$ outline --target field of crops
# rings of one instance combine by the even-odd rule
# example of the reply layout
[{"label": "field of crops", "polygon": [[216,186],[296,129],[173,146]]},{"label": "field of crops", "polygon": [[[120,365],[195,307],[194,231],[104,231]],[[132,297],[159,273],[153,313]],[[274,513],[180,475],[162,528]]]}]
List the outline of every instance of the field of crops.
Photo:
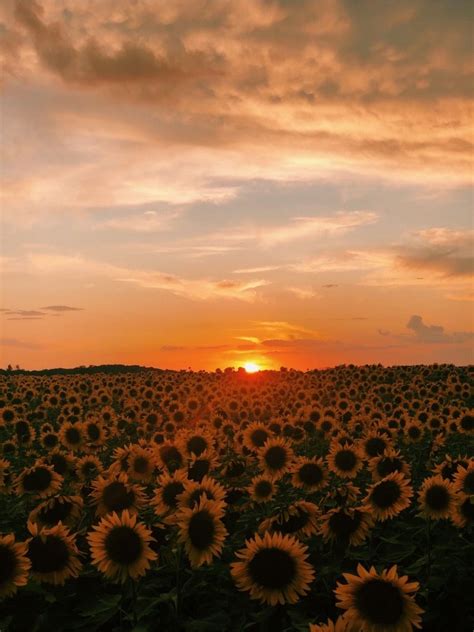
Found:
[{"label": "field of crops", "polygon": [[473,629],[474,561],[474,419],[472,413],[472,368],[445,365],[386,368],[345,366],[306,373],[288,370],[247,374],[243,371],[193,372],[152,371],[88,375],[2,375],[0,386],[0,631],[104,630],[214,632],[269,631],[403,632],[418,628],[429,631],[467,632]]}]

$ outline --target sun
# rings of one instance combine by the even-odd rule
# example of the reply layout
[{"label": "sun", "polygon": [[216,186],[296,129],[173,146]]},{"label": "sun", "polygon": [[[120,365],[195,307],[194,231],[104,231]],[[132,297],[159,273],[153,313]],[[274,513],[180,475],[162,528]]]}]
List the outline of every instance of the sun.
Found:
[{"label": "sun", "polygon": [[244,368],[247,373],[254,373],[260,371],[260,367],[257,363],[253,362],[247,362],[244,364]]}]

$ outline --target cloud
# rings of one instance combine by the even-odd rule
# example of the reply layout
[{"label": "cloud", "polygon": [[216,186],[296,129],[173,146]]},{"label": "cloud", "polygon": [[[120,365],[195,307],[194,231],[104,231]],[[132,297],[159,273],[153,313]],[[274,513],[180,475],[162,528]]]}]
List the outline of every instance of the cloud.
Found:
[{"label": "cloud", "polygon": [[254,301],[257,297],[256,290],[269,284],[267,280],[261,279],[252,279],[245,281],[222,279],[213,280],[208,278],[187,278],[165,273],[160,271],[129,268],[113,265],[106,262],[88,259],[80,255],[69,255],[38,253],[30,254],[24,265],[24,270],[37,274],[65,274],[86,277],[89,281],[93,277],[101,277],[138,286],[142,288],[160,290],[193,300],[208,300],[218,298],[233,299],[248,302]]},{"label": "cloud", "polygon": [[65,305],[54,305],[50,306],[44,307],[41,309],[56,312],[64,312],[79,311],[83,311],[84,308],[74,307],[69,306]]},{"label": "cloud", "polygon": [[3,310],[7,315],[25,317],[42,317],[46,315],[41,311],[35,310]]},{"label": "cloud", "polygon": [[271,246],[300,239],[309,239],[321,235],[333,236],[338,234],[342,234],[355,228],[373,223],[377,221],[378,217],[376,213],[368,211],[354,211],[350,212],[340,211],[331,216],[311,217],[295,217],[286,225],[266,228],[260,236],[260,240],[264,246]]},{"label": "cloud", "polygon": [[139,84],[143,82],[157,83],[161,88],[165,85],[174,90],[177,85],[218,74],[218,56],[198,51],[192,52],[176,49],[174,55],[169,54],[158,55],[148,46],[137,41],[124,41],[116,51],[101,45],[92,35],[83,46],[75,46],[70,40],[63,25],[59,22],[47,24],[42,20],[43,12],[42,7],[34,0],[18,0],[15,15],[18,21],[32,36],[35,50],[42,64],[52,72],[60,76],[64,81],[89,87],[104,85],[116,85]]},{"label": "cloud", "polygon": [[418,315],[412,315],[407,324],[407,328],[413,331],[417,342],[432,344],[442,343],[461,344],[474,338],[474,332],[459,332],[447,333],[442,325],[426,325],[423,321],[422,317]]},{"label": "cloud", "polygon": [[177,211],[159,213],[150,210],[139,214],[130,215],[122,217],[118,217],[102,221],[97,224],[98,228],[137,232],[156,232],[169,230],[173,221],[181,216],[181,212]]},{"label": "cloud", "polygon": [[14,347],[34,350],[36,349],[40,349],[42,346],[36,343],[22,341],[15,338],[0,338],[0,346],[9,347]]},{"label": "cloud", "polygon": [[429,229],[418,231],[415,235],[421,243],[413,247],[401,247],[395,257],[395,265],[407,269],[433,272],[443,277],[454,278],[470,277],[474,272],[474,230],[466,230],[462,231],[445,228],[434,227]]},{"label": "cloud", "polygon": [[[204,8],[189,2],[157,3],[105,0],[70,4],[67,9],[53,0],[19,0],[7,3],[4,20],[10,52],[6,66],[9,77],[33,77],[49,84],[52,76],[77,95],[88,95],[98,104],[97,93],[106,102],[131,105],[144,113],[137,127],[149,126],[149,138],[204,146],[245,149],[248,156],[254,160],[256,147],[266,147],[286,161],[322,170],[352,163],[368,170],[383,171],[388,177],[437,178],[442,173],[457,181],[469,182],[472,146],[469,140],[470,114],[469,100],[472,94],[471,41],[468,3],[440,1],[433,10],[431,1],[389,3],[374,10],[371,2],[349,3],[342,0],[291,3],[260,0],[229,2],[209,0]],[[114,124],[121,114],[105,104],[107,128]]]}]

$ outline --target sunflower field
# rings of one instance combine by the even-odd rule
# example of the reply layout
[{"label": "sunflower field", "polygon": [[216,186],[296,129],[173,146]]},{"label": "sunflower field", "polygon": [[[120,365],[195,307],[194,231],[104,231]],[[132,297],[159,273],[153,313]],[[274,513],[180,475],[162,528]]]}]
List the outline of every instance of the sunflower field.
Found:
[{"label": "sunflower field", "polygon": [[346,365],[322,371],[263,371],[248,375],[242,370],[207,372],[145,370],[133,372],[84,374],[1,374],[0,386],[0,631],[54,631],[299,632],[408,632],[413,629],[448,632],[470,632],[474,627],[474,465],[473,368],[448,365],[391,367]]}]

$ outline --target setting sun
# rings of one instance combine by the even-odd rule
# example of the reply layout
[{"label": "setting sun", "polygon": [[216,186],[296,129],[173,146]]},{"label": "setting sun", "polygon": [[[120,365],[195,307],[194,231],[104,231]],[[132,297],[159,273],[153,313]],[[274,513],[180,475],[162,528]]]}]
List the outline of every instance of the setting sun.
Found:
[{"label": "setting sun", "polygon": [[247,362],[244,364],[244,368],[247,373],[254,373],[260,371],[260,367],[257,363],[251,362]]}]

